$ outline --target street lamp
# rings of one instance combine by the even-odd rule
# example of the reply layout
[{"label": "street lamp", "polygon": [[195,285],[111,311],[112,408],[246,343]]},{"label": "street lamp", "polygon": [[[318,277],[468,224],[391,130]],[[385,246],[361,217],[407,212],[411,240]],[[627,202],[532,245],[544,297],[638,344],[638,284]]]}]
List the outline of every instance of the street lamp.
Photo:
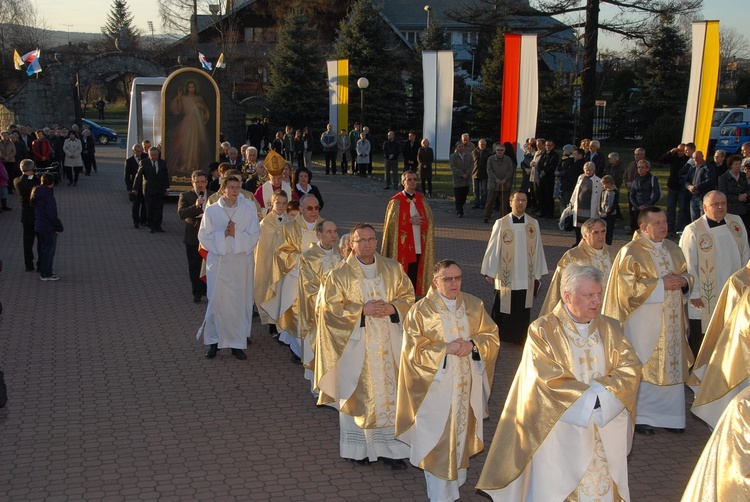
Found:
[{"label": "street lamp", "polygon": [[154,40],[154,26],[152,21],[149,21],[147,22],[149,30],[151,31],[152,39],[152,44]]},{"label": "street lamp", "polygon": [[357,80],[357,86],[359,87],[361,94],[361,100],[360,105],[361,109],[360,122],[360,132],[363,132],[364,128],[364,92],[369,86],[369,81],[366,77],[362,77]]},{"label": "street lamp", "polygon": [[431,28],[430,27],[430,15],[431,7],[430,5],[426,5],[425,4],[424,9],[427,13],[427,29]]}]

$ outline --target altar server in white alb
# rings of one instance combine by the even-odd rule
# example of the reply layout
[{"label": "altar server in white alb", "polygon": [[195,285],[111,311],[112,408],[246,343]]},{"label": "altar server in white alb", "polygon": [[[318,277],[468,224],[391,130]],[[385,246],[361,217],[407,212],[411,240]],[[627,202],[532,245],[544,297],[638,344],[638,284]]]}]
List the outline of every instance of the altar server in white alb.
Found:
[{"label": "altar server in white alb", "polygon": [[201,246],[209,252],[206,261],[208,306],[203,324],[198,331],[197,338],[203,336],[204,344],[209,346],[206,357],[213,358],[219,349],[230,348],[237,359],[246,360],[247,339],[251,336],[253,293],[254,251],[258,241],[260,230],[256,208],[252,201],[239,197],[240,182],[233,177],[224,177],[221,183],[222,196],[218,203],[208,206],[204,213],[198,235]]}]

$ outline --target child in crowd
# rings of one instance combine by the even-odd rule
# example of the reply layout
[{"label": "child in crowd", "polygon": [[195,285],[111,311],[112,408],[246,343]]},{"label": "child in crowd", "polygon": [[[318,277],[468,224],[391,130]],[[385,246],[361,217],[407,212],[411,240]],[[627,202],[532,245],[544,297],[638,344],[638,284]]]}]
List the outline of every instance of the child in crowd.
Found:
[{"label": "child in crowd", "polygon": [[607,223],[606,242],[608,246],[612,244],[616,218],[618,213],[619,205],[619,194],[614,183],[612,176],[606,174],[601,181],[604,192],[601,197],[599,212],[599,217]]}]

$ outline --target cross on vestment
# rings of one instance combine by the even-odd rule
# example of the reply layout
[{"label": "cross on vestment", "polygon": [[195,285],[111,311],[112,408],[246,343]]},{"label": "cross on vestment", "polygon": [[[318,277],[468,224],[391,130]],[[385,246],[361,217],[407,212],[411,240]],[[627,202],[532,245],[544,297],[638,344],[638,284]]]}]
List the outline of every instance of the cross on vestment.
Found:
[{"label": "cross on vestment", "polygon": [[669,320],[674,323],[677,320],[678,316],[677,312],[673,310],[669,316]]},{"label": "cross on vestment", "polygon": [[669,363],[672,368],[672,370],[677,371],[679,363],[680,362],[676,359],[674,359]]},{"label": "cross on vestment", "polygon": [[670,265],[669,261],[667,260],[666,256],[662,256],[660,261],[659,264],[661,266],[668,269]]},{"label": "cross on vestment", "polygon": [[589,349],[585,349],[584,352],[586,356],[585,358],[583,357],[579,357],[579,363],[582,364],[586,364],[587,370],[592,371],[593,369],[592,364],[598,362],[598,358],[596,357],[591,357],[590,352],[592,351]]}]

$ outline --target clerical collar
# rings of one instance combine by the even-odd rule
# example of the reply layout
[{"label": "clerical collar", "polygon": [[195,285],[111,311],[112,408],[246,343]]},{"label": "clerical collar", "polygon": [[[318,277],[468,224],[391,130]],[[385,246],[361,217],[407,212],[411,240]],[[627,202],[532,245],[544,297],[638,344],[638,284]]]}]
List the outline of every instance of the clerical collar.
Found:
[{"label": "clerical collar", "polygon": [[439,295],[450,312],[455,313],[457,309],[457,297],[453,299],[450,299],[440,293],[436,291],[438,295]]},{"label": "clerical collar", "polygon": [[410,193],[404,190],[403,193],[407,198],[411,200],[412,199],[415,197],[415,194]]},{"label": "clerical collar", "polygon": [[571,313],[567,305],[563,303],[563,307],[573,323],[579,331],[579,335],[580,334],[581,328],[584,327],[588,330],[588,326],[591,324],[591,320],[585,323],[580,323],[576,321],[574,317]]},{"label": "clerical collar", "polygon": [[657,242],[653,241],[649,238],[642,232],[641,231],[641,236],[649,242],[656,248],[660,250],[663,244],[663,241],[659,242]]},{"label": "clerical collar", "polygon": [[512,223],[517,224],[521,224],[525,223],[525,215],[523,215],[520,217],[516,217],[515,215],[511,214],[512,219]]},{"label": "clerical collar", "polygon": [[320,249],[326,254],[330,255],[333,254],[335,247],[333,246],[329,249],[324,249],[319,241],[317,244]]},{"label": "clerical collar", "polygon": [[374,268],[376,265],[376,261],[374,260],[372,264],[364,264],[355,254],[355,257],[360,266],[364,268]]},{"label": "clerical collar", "polygon": [[725,219],[723,219],[719,221],[715,221],[711,219],[706,216],[706,218],[709,228],[713,228],[721,226],[726,225],[726,223]]},{"label": "clerical collar", "polygon": [[310,223],[305,220],[304,221],[304,217],[303,220],[305,224],[308,229],[308,230],[312,230],[315,228],[316,222]]}]

